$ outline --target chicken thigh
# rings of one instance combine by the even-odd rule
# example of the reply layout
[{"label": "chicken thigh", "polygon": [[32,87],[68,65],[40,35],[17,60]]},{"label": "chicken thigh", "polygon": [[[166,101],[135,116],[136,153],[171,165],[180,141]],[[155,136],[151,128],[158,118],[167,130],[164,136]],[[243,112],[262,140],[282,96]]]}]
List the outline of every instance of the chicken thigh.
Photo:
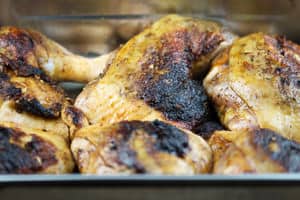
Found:
[{"label": "chicken thigh", "polygon": [[51,77],[40,68],[37,61],[41,57],[35,57],[33,50],[39,46],[23,30],[12,28],[0,28],[0,132],[0,173],[63,173],[72,172],[74,165],[73,159],[69,148],[70,140],[70,131],[75,128],[68,114],[69,112],[76,113],[77,109],[71,106],[62,89],[58,87]]},{"label": "chicken thigh", "polygon": [[188,131],[197,128],[209,119],[210,113],[208,99],[203,88],[201,80],[208,69],[210,61],[221,50],[231,44],[235,36],[215,23],[173,15],[169,15],[159,20],[132,39],[119,49],[112,60],[105,74],[98,79],[88,84],[77,98],[74,105],[82,111],[91,125],[84,127],[77,131],[71,145],[72,152],[81,172],[97,174],[121,173],[188,174],[206,173],[210,171],[212,161],[210,148],[202,138]]},{"label": "chicken thigh", "polygon": [[230,131],[216,131],[209,140],[210,145],[214,154],[214,162],[213,173],[222,174],[231,174],[254,173],[264,173],[287,172],[300,172],[300,144],[296,142],[287,139],[275,132],[268,129],[258,129],[256,130]]},{"label": "chicken thigh", "polygon": [[139,173],[162,174],[174,174],[172,175],[206,173],[211,170],[212,158],[212,153],[210,148],[206,142],[200,137],[188,131],[184,131],[163,122],[157,120],[153,121],[124,121],[104,126],[97,124],[80,129],[76,134],[75,138],[72,142],[71,148],[81,173],[94,174],[134,174]]},{"label": "chicken thigh", "polygon": [[192,129],[198,126],[209,118],[210,112],[208,103],[208,99],[203,88],[201,78],[207,70],[211,60],[218,52],[232,43],[234,35],[227,31],[219,25],[213,22],[203,21],[197,19],[187,18],[175,15],[169,15],[159,20],[141,33],[134,37],[121,47],[112,60],[105,74],[98,79],[88,84],[77,98],[74,105],[78,108],[81,109],[91,124],[96,124],[105,125],[125,120],[153,120],[157,119],[171,123],[183,128]]},{"label": "chicken thigh", "polygon": [[204,86],[218,113],[220,119],[224,126],[231,130],[238,131],[248,129],[252,130],[262,128],[266,128],[274,131],[289,139],[300,142],[300,50],[300,46],[282,37],[268,35],[261,33],[255,33],[236,40],[231,47],[226,50],[214,60],[212,68],[204,81]]}]

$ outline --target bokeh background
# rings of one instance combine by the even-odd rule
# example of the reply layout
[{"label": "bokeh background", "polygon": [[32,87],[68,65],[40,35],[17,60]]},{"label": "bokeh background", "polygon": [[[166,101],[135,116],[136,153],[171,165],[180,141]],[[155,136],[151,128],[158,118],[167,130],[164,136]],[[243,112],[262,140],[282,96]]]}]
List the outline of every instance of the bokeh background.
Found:
[{"label": "bokeh background", "polygon": [[220,21],[240,35],[258,31],[281,34],[294,41],[300,42],[300,26],[297,25],[300,18],[300,1],[296,0],[197,0],[88,0],[53,0],[49,1],[31,0],[0,0],[0,25],[16,25],[16,26],[33,28],[38,30],[60,43],[72,51],[78,53],[91,56],[105,53],[117,47],[121,44],[140,31],[152,21],[164,14],[171,13],[177,13]]}]

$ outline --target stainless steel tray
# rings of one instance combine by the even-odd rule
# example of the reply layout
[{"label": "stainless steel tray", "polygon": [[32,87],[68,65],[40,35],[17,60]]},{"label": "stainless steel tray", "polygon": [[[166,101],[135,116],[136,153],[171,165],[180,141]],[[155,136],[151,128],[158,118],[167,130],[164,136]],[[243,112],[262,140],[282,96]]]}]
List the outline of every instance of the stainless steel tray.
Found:
[{"label": "stainless steel tray", "polygon": [[187,199],[228,199],[232,200],[237,199],[261,199],[272,198],[272,200],[291,199],[289,198],[298,199],[300,192],[300,174],[282,174],[246,175],[229,176],[213,175],[181,176],[164,176],[142,175],[118,176],[107,176],[79,175],[76,174],[72,175],[0,175],[0,199],[29,199],[33,200],[38,199],[48,200],[59,199],[85,200],[90,199],[129,199],[133,200],[150,199],[178,200]]},{"label": "stainless steel tray", "polygon": [[99,175],[85,175],[77,174],[55,175],[44,175],[40,174],[28,175],[0,175],[0,185],[4,185],[24,183],[37,184],[35,183],[42,184],[52,183],[59,184],[66,184],[70,183],[72,184],[84,182],[94,184],[104,184],[108,183],[115,184],[138,184],[136,183],[151,184],[165,183],[172,184],[184,184],[188,183],[191,184],[216,183],[249,184],[253,183],[258,184],[274,184],[291,183],[300,184],[300,173],[289,174],[287,173],[282,173],[278,174],[254,174],[232,175],[221,175],[211,174],[195,175],[187,176],[181,175],[177,176],[159,175],[107,175],[103,176]]},{"label": "stainless steel tray", "polygon": [[[270,197],[274,200],[279,199],[296,198],[300,196],[300,174],[266,174],[260,175],[252,174],[232,176],[210,175],[184,176],[164,176],[142,175],[118,176],[103,176],[70,174],[68,175],[0,175],[0,199],[71,199],[75,200],[100,199],[165,199],[241,199],[264,199]],[[32,1],[41,6],[35,6],[28,0],[22,0],[23,4],[16,0],[10,1],[4,0],[11,3],[11,8],[15,21],[0,22],[6,24],[15,25],[37,29],[75,52],[87,54],[95,48],[103,48],[100,53],[104,53],[118,45],[110,43],[112,35],[120,40],[120,35],[114,36],[121,31],[115,28],[121,25],[131,25],[135,26],[142,21],[151,21],[166,12],[160,12],[155,14],[141,13],[132,14],[124,13],[120,15],[116,13],[81,13],[75,9],[86,8],[71,1],[55,0],[64,4],[68,12],[58,13],[51,13],[44,1]],[[201,18],[215,20],[225,24],[240,34],[256,31],[261,31],[284,34],[291,39],[299,41],[300,30],[297,25],[300,7],[297,1],[288,1],[293,8],[281,5],[289,3],[281,1],[264,0],[265,4],[253,0],[253,7],[249,6],[249,1],[223,1],[219,0],[209,1],[202,0],[203,5],[198,2],[197,7],[188,13],[184,10],[179,12]],[[76,34],[70,32],[74,27],[84,31],[84,33],[90,33],[90,29],[100,25],[106,31],[107,36],[101,35],[102,46],[90,46],[95,41],[86,41],[83,45],[81,41],[63,38],[73,34],[73,38],[78,38]],[[71,86],[66,86],[71,95],[81,90],[79,85]],[[238,11],[243,4],[248,8],[255,8],[254,11],[242,14]],[[266,5],[270,12],[257,8],[261,5]],[[222,2],[220,8],[212,6],[213,2]],[[79,31],[80,37],[87,38]],[[81,0],[81,4],[86,5],[86,1]],[[98,41],[98,35],[91,35],[95,37]],[[69,4],[75,7],[69,9]],[[63,26],[65,32],[60,32]],[[122,42],[127,39],[124,35]],[[21,5],[28,5],[27,8]],[[196,2],[192,0],[187,2]],[[3,9],[6,11],[11,9]]]}]

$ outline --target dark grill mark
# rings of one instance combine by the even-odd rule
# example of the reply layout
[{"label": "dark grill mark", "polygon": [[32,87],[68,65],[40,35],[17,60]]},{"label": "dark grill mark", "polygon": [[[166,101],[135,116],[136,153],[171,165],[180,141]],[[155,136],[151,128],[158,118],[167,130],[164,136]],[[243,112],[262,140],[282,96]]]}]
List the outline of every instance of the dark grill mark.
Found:
[{"label": "dark grill mark", "polygon": [[[26,144],[23,148],[11,142],[12,141],[17,142],[15,143],[21,142],[21,138],[25,136],[25,133],[19,131],[4,127],[0,127],[0,174],[13,173],[35,173],[40,171],[48,167],[57,163],[55,155],[55,147],[51,144],[46,142],[41,138],[32,134],[32,140]],[[39,157],[39,162],[37,157]]]},{"label": "dark grill mark", "polygon": [[[262,129],[253,132],[254,142],[254,144],[258,147],[262,148],[267,155],[273,160],[277,162],[281,165],[289,172],[299,172],[300,170],[300,144],[293,141],[289,140],[270,130],[266,129]],[[275,144],[276,148],[277,147],[275,150],[273,149]]]},{"label": "dark grill mark", "polygon": [[213,52],[223,40],[221,35],[214,34],[207,32],[201,33],[197,30],[191,31],[184,30],[163,36],[160,41],[162,45],[161,49],[149,48],[143,58],[148,60],[142,64],[142,69],[143,71],[137,82],[138,92],[138,97],[144,100],[147,104],[163,113],[168,120],[181,121],[185,123],[186,128],[192,128],[204,122],[209,115],[210,111],[208,103],[208,99],[201,81],[197,80],[192,80],[192,76],[190,73],[194,62],[199,60],[203,56]]},{"label": "dark grill mark", "polygon": [[21,97],[23,98],[18,99],[15,104],[16,104],[16,108],[19,112],[23,112],[23,111],[39,116],[47,118],[57,118],[60,116],[60,112],[62,108],[62,104],[61,103],[57,103],[53,104],[50,108],[46,108],[36,99],[35,98],[31,99],[25,97]]}]

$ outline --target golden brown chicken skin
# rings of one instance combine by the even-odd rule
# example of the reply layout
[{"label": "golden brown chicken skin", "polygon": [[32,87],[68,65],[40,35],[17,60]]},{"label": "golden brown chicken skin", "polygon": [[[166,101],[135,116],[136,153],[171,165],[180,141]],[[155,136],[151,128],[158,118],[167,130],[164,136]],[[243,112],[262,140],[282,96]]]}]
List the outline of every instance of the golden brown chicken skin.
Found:
[{"label": "golden brown chicken skin", "polygon": [[90,174],[135,174],[139,173],[160,174],[191,174],[206,173],[210,171],[212,162],[212,154],[209,146],[202,138],[190,132],[181,130],[173,126],[157,120],[153,121],[124,121],[110,125],[102,126],[97,124],[80,129],[76,134],[75,138],[72,142],[71,148],[78,167],[81,173]]},{"label": "golden brown chicken skin", "polygon": [[236,130],[264,128],[270,129],[289,139],[300,141],[300,103],[299,89],[300,71],[300,46],[282,37],[272,36],[261,33],[255,33],[236,40],[232,46],[215,59],[212,68],[204,81],[205,88],[217,111],[221,121],[225,127],[231,130]]},{"label": "golden brown chicken skin", "polygon": [[[3,130],[0,134],[3,138],[4,146],[1,150],[1,155],[4,155],[3,159],[3,169],[0,173],[63,173],[72,172],[74,165],[70,149],[69,148],[71,131],[81,126],[73,123],[72,116],[80,111],[70,105],[70,101],[65,95],[63,90],[57,86],[56,82],[52,78],[38,63],[40,58],[35,53],[36,48],[40,48],[38,43],[29,37],[29,33],[21,29],[2,27],[0,30],[0,124]],[[33,141],[38,140],[38,146],[34,143],[31,150],[33,153],[28,153],[26,145],[30,145],[31,138]],[[42,150],[42,155],[34,154],[34,153]],[[69,110],[72,110],[73,115],[67,115]],[[22,161],[23,154],[28,161]],[[21,155],[12,156],[13,154],[19,152]],[[49,155],[45,151],[49,146]],[[48,164],[48,158],[53,160]],[[43,162],[43,156],[46,156]]]},{"label": "golden brown chicken skin", "polygon": [[64,94],[63,90],[56,86],[50,79],[47,81],[41,80],[41,77],[33,75],[29,76],[19,75],[11,69],[9,64],[3,64],[1,66],[2,70],[0,73],[0,122],[10,122],[30,128],[47,131],[61,135],[67,142],[69,139],[69,129],[67,125],[61,117],[62,110],[70,104]]},{"label": "golden brown chicken skin", "polygon": [[136,36],[119,49],[114,58],[111,62],[104,76],[90,83],[76,99],[75,106],[83,111],[92,125],[98,123],[105,125],[124,120],[152,120],[157,119],[169,122],[183,128],[192,129],[196,127],[208,119],[210,114],[208,103],[208,99],[203,88],[201,78],[206,70],[212,58],[223,48],[231,44],[234,36],[216,23],[174,15],[170,15],[159,20]]},{"label": "golden brown chicken skin", "polygon": [[67,173],[73,171],[74,164],[71,153],[67,144],[63,138],[54,134],[50,134],[47,132],[21,127],[16,127],[16,124],[10,123],[1,123],[0,128],[0,174],[4,174],[11,173],[16,174],[49,173]]},{"label": "golden brown chicken skin", "polygon": [[222,174],[260,173],[290,172],[300,172],[300,144],[296,142],[286,139],[277,133],[267,129],[258,129],[260,130],[242,131],[218,131],[213,134],[209,141],[211,147],[214,154],[214,162],[213,173]]},{"label": "golden brown chicken skin", "polygon": [[32,30],[13,27],[0,27],[0,51],[2,63],[9,63],[12,69],[20,75],[27,76],[35,75],[40,76],[42,80],[47,79],[46,75],[51,77],[53,80],[62,81],[68,81],[87,82],[92,80],[99,76],[105,70],[106,62],[110,56],[110,54],[95,58],[86,58],[72,53],[55,42],[38,32]]}]

